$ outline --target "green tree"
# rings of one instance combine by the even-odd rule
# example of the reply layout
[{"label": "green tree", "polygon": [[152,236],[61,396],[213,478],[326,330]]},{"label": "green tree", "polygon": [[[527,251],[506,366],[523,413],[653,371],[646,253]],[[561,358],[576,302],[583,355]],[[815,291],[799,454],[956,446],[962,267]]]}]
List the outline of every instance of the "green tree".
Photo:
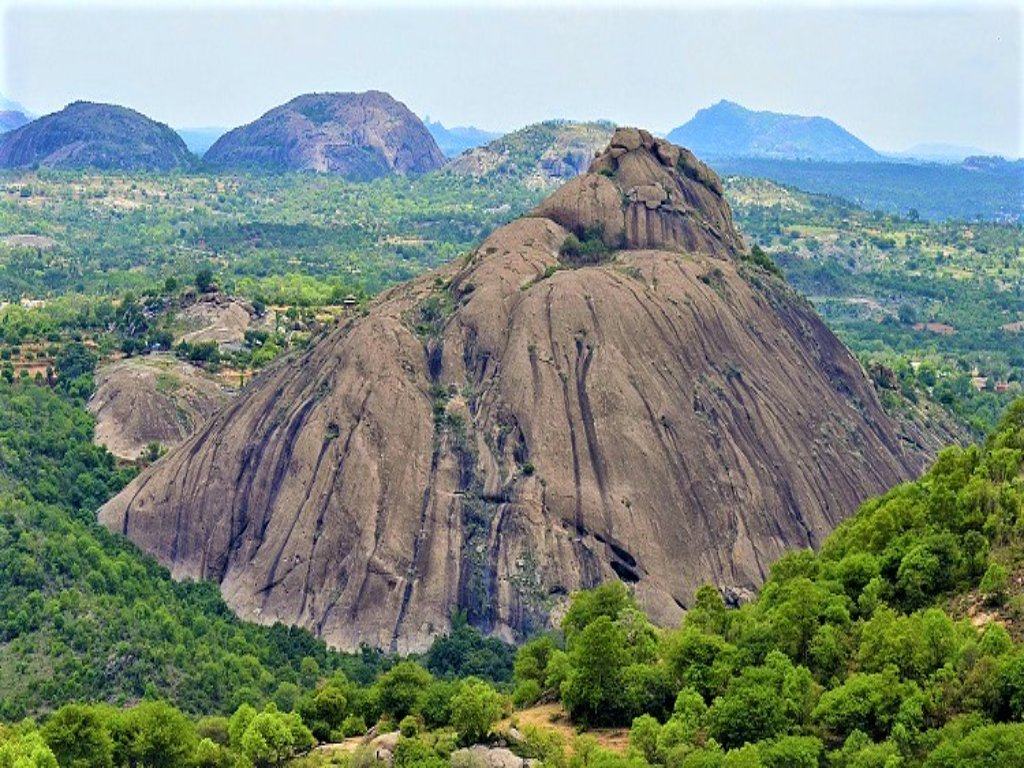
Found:
[{"label": "green tree", "polygon": [[661,729],[660,723],[651,715],[645,714],[633,719],[630,731],[629,740],[630,749],[640,755],[650,763],[656,762],[658,754],[658,739]]},{"label": "green tree", "polygon": [[56,758],[38,730],[32,724],[25,724],[19,727],[11,729],[0,727],[0,768],[59,768]]},{"label": "green tree", "polygon": [[195,281],[196,288],[202,293],[207,293],[214,287],[214,277],[212,269],[208,267],[203,267],[196,272]]},{"label": "green tree", "polygon": [[938,746],[925,761],[925,768],[960,768],[969,766],[971,768],[1024,768],[1024,723],[983,726],[972,731],[963,738],[945,741]]},{"label": "green tree", "polygon": [[472,744],[481,741],[486,737],[494,723],[501,717],[503,706],[501,695],[487,683],[475,678],[467,678],[453,698],[451,704],[451,724],[457,731],[463,743]]},{"label": "green tree", "polygon": [[57,760],[61,768],[112,768],[114,745],[103,719],[96,708],[79,704],[69,704],[63,706],[50,716],[43,728],[43,736]]},{"label": "green tree", "polygon": [[396,722],[417,710],[423,692],[433,679],[429,672],[415,662],[403,661],[381,676],[376,685],[377,701],[382,712],[390,717]]},{"label": "green tree", "polygon": [[146,701],[116,716],[114,730],[118,756],[126,765],[150,768],[184,768],[191,764],[198,741],[195,726],[185,715],[174,707],[162,701]]},{"label": "green tree", "polygon": [[997,605],[1005,600],[1009,579],[1007,569],[999,563],[992,563],[985,572],[979,585],[980,591],[989,605]]},{"label": "green tree", "polygon": [[342,676],[329,680],[300,702],[299,711],[304,721],[318,740],[328,740],[332,733],[342,724],[347,712],[348,702],[346,696],[347,682]]},{"label": "green tree", "polygon": [[574,639],[569,656],[569,673],[561,688],[562,700],[573,719],[589,725],[617,724],[620,718],[621,706],[622,670],[627,660],[625,633],[607,614],[600,614],[584,627]]},{"label": "green tree", "polygon": [[240,752],[257,768],[276,768],[294,756],[307,752],[315,743],[315,739],[296,713],[282,713],[271,708],[255,715],[248,724],[240,740]]}]

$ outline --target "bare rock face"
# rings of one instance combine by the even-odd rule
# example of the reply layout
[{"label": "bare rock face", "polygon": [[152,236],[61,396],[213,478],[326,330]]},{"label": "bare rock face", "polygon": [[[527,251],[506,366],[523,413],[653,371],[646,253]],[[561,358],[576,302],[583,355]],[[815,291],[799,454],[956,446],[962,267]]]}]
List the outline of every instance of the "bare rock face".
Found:
[{"label": "bare rock face", "polygon": [[273,330],[275,325],[275,313],[268,309],[262,316],[258,315],[250,302],[219,292],[200,295],[182,307],[176,318],[181,327],[181,332],[175,339],[175,343],[182,341],[194,344],[213,341],[223,348],[239,345],[244,341],[246,330]]},{"label": "bare rock face", "polygon": [[570,181],[541,204],[533,213],[552,219],[578,235],[596,231],[608,246],[623,248],[680,248],[725,258],[743,247],[733,226],[729,209],[724,200],[722,185],[716,174],[687,151],[635,128],[618,128],[613,135],[610,146],[591,163],[588,173]]},{"label": "bare rock face", "polygon": [[344,93],[304,94],[270,111],[252,123],[232,130],[217,140],[204,156],[204,162],[213,168],[270,171],[312,171],[340,175],[353,180],[368,180],[393,173],[416,174],[438,169],[445,161],[445,157],[421,120],[404,105],[385,92],[369,91],[364,93]]},{"label": "bare rock face", "polygon": [[[547,626],[572,591],[615,578],[631,584],[641,604],[662,624],[677,622],[699,586],[709,581],[736,590],[757,588],[772,561],[788,549],[814,546],[863,499],[919,472],[928,450],[885,415],[862,368],[804,301],[777,279],[742,262],[742,245],[714,174],[685,152],[638,131],[620,131],[589,173],[558,191],[532,215],[500,228],[466,259],[381,295],[365,317],[354,318],[299,355],[281,360],[183,445],[147,470],[100,511],[100,520],[158,557],[178,578],[215,579],[229,604],[245,619],[303,625],[343,649],[363,642],[402,652],[424,649],[459,607],[483,630],[514,640]],[[569,234],[600,228],[616,247],[595,264],[573,269],[560,254]]]},{"label": "bare rock face", "polygon": [[169,355],[154,354],[124,359],[102,366],[96,375],[97,389],[87,405],[96,418],[94,442],[106,446],[117,458],[137,460],[149,444],[157,443],[166,448],[172,448],[185,440],[232,395],[233,391],[214,380],[200,369]]}]

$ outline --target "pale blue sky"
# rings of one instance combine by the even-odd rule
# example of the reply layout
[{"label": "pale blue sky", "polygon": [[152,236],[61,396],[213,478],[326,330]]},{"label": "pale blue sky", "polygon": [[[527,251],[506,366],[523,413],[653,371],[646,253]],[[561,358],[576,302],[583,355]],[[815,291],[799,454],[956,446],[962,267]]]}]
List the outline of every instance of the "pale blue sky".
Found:
[{"label": "pale blue sky", "polygon": [[920,142],[953,142],[1019,157],[1024,151],[1022,128],[1022,4],[900,2],[894,7],[815,2],[799,6],[741,0],[709,7],[687,2],[509,3],[388,2],[372,5],[345,3],[221,2],[191,3],[160,0],[121,5],[53,0],[29,3],[0,0],[3,11],[3,74],[0,91],[42,114],[77,98],[123,103],[174,126],[237,125],[300,93],[316,90],[386,89],[418,112],[446,122],[505,130],[550,117],[603,118],[665,131],[687,120],[699,108],[726,97],[753,108],[829,116],[880,150],[899,150]]}]

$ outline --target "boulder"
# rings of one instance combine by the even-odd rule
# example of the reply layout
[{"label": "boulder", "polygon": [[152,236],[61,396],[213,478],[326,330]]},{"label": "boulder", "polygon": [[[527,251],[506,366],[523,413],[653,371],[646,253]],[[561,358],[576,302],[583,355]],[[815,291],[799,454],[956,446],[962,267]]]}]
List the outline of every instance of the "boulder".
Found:
[{"label": "boulder", "polygon": [[483,745],[474,745],[474,746],[457,750],[451,754],[451,764],[453,768],[532,768],[541,764],[539,760],[520,757],[505,747],[491,747]]}]

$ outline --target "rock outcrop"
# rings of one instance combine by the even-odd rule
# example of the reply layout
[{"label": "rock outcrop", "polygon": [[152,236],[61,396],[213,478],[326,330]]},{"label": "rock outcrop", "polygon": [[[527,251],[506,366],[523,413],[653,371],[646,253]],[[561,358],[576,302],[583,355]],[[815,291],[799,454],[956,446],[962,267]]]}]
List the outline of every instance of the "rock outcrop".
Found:
[{"label": "rock outcrop", "polygon": [[[459,608],[481,629],[514,640],[547,626],[572,591],[614,578],[630,583],[644,608],[663,625],[677,622],[699,586],[709,581],[737,592],[758,587],[772,561],[788,549],[814,546],[863,500],[918,472],[928,452],[884,412],[863,369],[804,301],[776,278],[747,263],[716,177],[689,154],[638,131],[619,130],[588,173],[525,217],[496,231],[468,258],[383,294],[366,312],[263,374],[188,441],[142,474],[99,512],[101,522],[153,554],[179,578],[214,579],[230,605],[245,619],[303,625],[343,649],[363,642],[401,652],[424,649]],[[613,244],[597,243],[586,266],[565,257],[571,234],[598,231]]]},{"label": "rock outcrop", "polygon": [[92,168],[100,170],[164,172],[189,168],[195,160],[180,137],[168,126],[154,121],[139,113],[121,106],[80,101],[70,104],[61,111],[38,118],[0,137],[0,168],[42,167],[64,169],[79,169]]},{"label": "rock outcrop", "polygon": [[723,196],[723,187],[717,175],[686,150],[654,137],[645,130],[626,128],[616,131],[608,148],[594,159],[587,174],[571,180],[548,198],[534,211],[535,215],[549,218],[582,237],[595,233],[608,247],[633,249],[662,247],[700,252],[725,258],[744,247],[732,224],[731,214]]},{"label": "rock outcrop", "polygon": [[445,162],[445,157],[421,120],[404,105],[384,92],[370,91],[363,93],[318,93],[302,95],[268,112],[254,122],[230,131],[218,139],[204,156],[204,163],[213,168],[278,172],[307,171],[336,174],[352,180],[369,180],[390,174],[418,174],[437,169]]},{"label": "rock outcrop", "polygon": [[97,389],[87,404],[96,419],[94,443],[106,446],[117,458],[137,460],[152,442],[169,450],[184,441],[232,395],[233,391],[215,380],[199,368],[166,354],[152,354],[147,356],[128,358],[105,365],[96,372]]}]

